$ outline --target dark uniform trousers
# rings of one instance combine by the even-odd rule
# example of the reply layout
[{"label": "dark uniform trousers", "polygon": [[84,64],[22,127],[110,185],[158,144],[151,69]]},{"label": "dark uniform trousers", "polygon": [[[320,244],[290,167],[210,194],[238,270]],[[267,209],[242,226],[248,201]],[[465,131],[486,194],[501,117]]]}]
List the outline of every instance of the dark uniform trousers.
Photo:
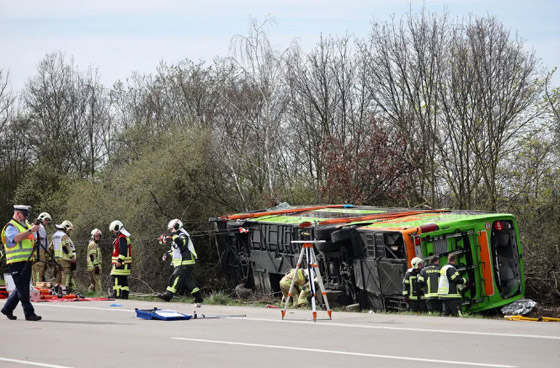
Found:
[{"label": "dark uniform trousers", "polygon": [[16,289],[11,293],[2,310],[3,312],[12,313],[15,309],[18,303],[21,301],[25,316],[32,316],[35,314],[34,309],[30,301],[30,284],[32,272],[31,264],[26,266],[27,262],[17,262],[9,264],[9,270],[15,285]]}]

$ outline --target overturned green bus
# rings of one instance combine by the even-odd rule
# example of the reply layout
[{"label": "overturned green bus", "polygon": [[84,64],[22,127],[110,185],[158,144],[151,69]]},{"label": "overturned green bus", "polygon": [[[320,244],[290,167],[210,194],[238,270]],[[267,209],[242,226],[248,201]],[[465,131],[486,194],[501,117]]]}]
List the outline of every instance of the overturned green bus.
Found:
[{"label": "overturned green bus", "polygon": [[442,267],[453,252],[458,258],[457,269],[469,282],[469,287],[463,290],[463,309],[468,312],[478,312],[497,308],[523,297],[525,288],[522,254],[517,225],[513,215],[508,214],[439,210],[422,210],[343,205],[327,205],[310,207],[295,206],[226,216],[214,219],[218,230],[216,240],[222,259],[223,270],[232,283],[243,283],[261,293],[276,293],[280,291],[279,282],[287,270],[295,267],[302,243],[291,243],[296,240],[304,240],[304,234],[310,234],[313,239],[325,241],[316,245],[315,251],[330,301],[344,305],[359,303],[362,309],[387,310],[403,310],[405,306],[401,282],[413,256],[427,260],[432,255],[439,255]]}]

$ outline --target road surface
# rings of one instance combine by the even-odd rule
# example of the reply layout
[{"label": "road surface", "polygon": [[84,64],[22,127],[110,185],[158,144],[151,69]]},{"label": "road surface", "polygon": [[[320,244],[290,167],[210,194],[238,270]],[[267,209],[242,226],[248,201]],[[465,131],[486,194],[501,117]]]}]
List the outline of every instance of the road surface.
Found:
[{"label": "road surface", "polygon": [[[560,360],[560,323],[546,322],[518,322],[477,318],[453,318],[389,314],[333,312],[332,320],[328,320],[326,312],[319,311],[317,323],[312,321],[311,311],[289,310],[283,321],[279,309],[203,305],[200,309],[191,304],[121,300],[98,302],[50,302],[34,303],[37,313],[43,316],[42,322],[26,322],[20,305],[15,312],[19,319],[13,322],[0,314],[0,327],[2,335],[0,346],[0,367],[160,367],[367,367],[405,367],[409,368],[430,367],[557,367]],[[178,312],[192,314],[195,309],[199,315],[246,315],[246,317],[169,321],[145,320],[136,317],[135,308],[146,309],[155,307],[172,309]]]}]

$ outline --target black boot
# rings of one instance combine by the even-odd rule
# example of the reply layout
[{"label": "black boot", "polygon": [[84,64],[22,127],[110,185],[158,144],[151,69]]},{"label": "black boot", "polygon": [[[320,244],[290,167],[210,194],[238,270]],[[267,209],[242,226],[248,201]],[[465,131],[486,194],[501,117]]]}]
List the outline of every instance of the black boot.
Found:
[{"label": "black boot", "polygon": [[162,299],[163,300],[168,302],[173,298],[174,294],[168,291],[164,292],[166,293],[158,294],[158,298]]},{"label": "black boot", "polygon": [[192,294],[194,298],[194,303],[199,304],[203,303],[203,299],[202,295],[200,291],[196,291],[198,292],[192,293]]},{"label": "black boot", "polygon": [[17,320],[17,316],[15,316],[14,317],[13,312],[10,312],[4,311],[2,308],[1,313],[5,315],[6,315],[7,318],[11,320]]},{"label": "black boot", "polygon": [[26,316],[25,315],[25,319],[28,321],[38,321],[42,319],[42,317],[35,314],[30,315]]}]

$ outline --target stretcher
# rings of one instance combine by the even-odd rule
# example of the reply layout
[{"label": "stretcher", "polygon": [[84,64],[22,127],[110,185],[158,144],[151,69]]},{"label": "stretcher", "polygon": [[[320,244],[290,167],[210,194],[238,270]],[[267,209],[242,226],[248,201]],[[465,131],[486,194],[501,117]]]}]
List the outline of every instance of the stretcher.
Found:
[{"label": "stretcher", "polygon": [[175,311],[167,309],[160,309],[156,308],[148,309],[139,309],[135,308],[136,314],[138,318],[149,320],[154,320],[152,319],[169,321],[172,320],[189,320],[194,316],[186,314],[180,313]]}]

